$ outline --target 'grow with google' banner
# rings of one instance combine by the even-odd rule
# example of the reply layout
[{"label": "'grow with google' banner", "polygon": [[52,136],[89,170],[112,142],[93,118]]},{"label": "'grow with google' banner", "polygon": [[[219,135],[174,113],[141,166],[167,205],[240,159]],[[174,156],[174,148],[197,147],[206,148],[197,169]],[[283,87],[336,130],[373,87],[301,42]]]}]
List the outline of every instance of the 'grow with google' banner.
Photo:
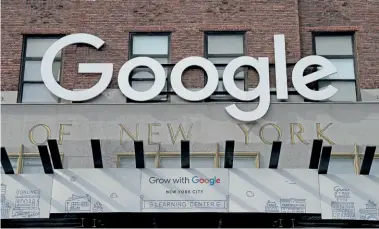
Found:
[{"label": "'grow with google' banner", "polygon": [[211,178],[206,177],[202,178],[196,175],[191,178],[186,177],[170,178],[166,178],[150,177],[149,179],[149,183],[154,184],[171,184],[169,183],[178,184],[192,184],[190,183],[197,184],[208,184],[212,186],[216,184],[220,184],[221,183],[221,179],[215,176]]},{"label": "'grow with google' banner", "polygon": [[188,169],[182,170],[172,169],[146,169],[142,171],[141,188],[142,193],[141,198],[142,211],[147,212],[181,211],[186,212],[196,212],[200,209],[204,212],[228,212],[228,197],[229,175],[226,169]]}]

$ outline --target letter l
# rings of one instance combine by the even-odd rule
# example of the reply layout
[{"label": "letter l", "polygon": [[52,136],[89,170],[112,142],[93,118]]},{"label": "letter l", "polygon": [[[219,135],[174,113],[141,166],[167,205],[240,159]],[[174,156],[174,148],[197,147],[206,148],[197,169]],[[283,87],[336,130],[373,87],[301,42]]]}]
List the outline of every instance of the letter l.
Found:
[{"label": "letter l", "polygon": [[287,73],[285,45],[285,36],[281,34],[279,35],[274,35],[274,45],[275,63],[276,85],[277,100],[278,99],[288,99],[287,78]]}]

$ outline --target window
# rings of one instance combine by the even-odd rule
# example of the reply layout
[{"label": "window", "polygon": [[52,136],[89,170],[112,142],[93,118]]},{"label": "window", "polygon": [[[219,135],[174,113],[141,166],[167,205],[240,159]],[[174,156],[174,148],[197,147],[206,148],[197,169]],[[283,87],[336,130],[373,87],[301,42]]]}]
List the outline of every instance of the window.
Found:
[{"label": "window", "polygon": [[[159,153],[151,152],[145,152],[145,168],[181,168],[181,160],[180,153],[176,152],[163,152]],[[215,153],[200,153],[196,152],[191,154],[190,165],[194,168],[214,168],[214,163]],[[136,168],[135,160],[135,156],[133,152],[128,153],[121,153],[117,155],[118,159],[117,160],[117,167],[122,168]]]},{"label": "window", "polygon": [[374,159],[371,166],[370,173],[371,174],[375,175],[379,175],[379,154],[377,154],[374,158]]},{"label": "window", "polygon": [[[44,54],[51,44],[58,40],[60,38],[36,37],[26,37],[24,44],[24,50],[23,57],[22,72],[20,84],[19,102],[24,103],[58,103],[59,99],[55,95],[51,94],[44,84],[41,77],[40,68],[41,62]],[[59,52],[55,58],[53,65],[53,74],[58,83],[60,79],[61,63],[61,52]]]},{"label": "window", "polygon": [[328,174],[357,174],[359,169],[357,165],[359,164],[357,163],[359,159],[357,153],[352,152],[342,153],[332,152],[328,168]]},{"label": "window", "polygon": [[[236,154],[233,159],[233,168],[259,168],[260,166],[260,155],[259,153],[241,152],[236,152]],[[225,157],[223,153],[220,155],[219,166],[221,168],[225,167],[224,166],[225,161]]]},{"label": "window", "polygon": [[[219,73],[219,84],[214,94],[208,98],[211,100],[233,100],[233,98],[228,94],[223,85],[222,78],[225,67],[229,62],[239,56],[243,56],[245,52],[244,41],[244,33],[242,32],[218,33],[220,32],[210,32],[205,34],[205,58],[206,58],[216,65]],[[235,74],[235,83],[241,90],[245,90],[245,73],[244,68],[241,67]]]},{"label": "window", "polygon": [[[41,159],[39,153],[25,153],[21,152],[23,153],[8,153],[9,158],[11,162],[15,174],[25,174],[40,173],[44,173],[44,171]],[[61,152],[61,158],[63,164],[63,162],[64,154],[62,153]],[[1,173],[4,173],[3,169],[1,167]]]},{"label": "window", "polygon": [[[209,152],[191,152],[190,161],[190,167],[193,168],[214,168],[215,166],[215,153]],[[165,153],[160,153],[159,168],[180,168],[181,166],[181,156],[179,152],[163,152]]]},{"label": "window", "polygon": [[[180,155],[167,155],[165,156],[161,156],[159,159],[159,168],[181,168],[181,160]],[[190,167],[193,167],[191,164]]]},{"label": "window", "polygon": [[336,67],[338,72],[334,74],[324,78],[318,80],[318,89],[320,90],[326,86],[331,85],[338,89],[337,93],[326,101],[357,101],[356,82],[355,60],[354,55],[354,48],[353,35],[338,34],[340,35],[315,35],[314,38],[315,54],[326,58],[330,60]]},{"label": "window", "polygon": [[[164,65],[169,63],[170,37],[170,33],[139,33],[137,34],[131,34],[130,51],[130,58],[141,57],[141,56],[153,58],[163,65],[167,76],[168,72],[168,67]],[[155,80],[155,77],[153,73],[149,68],[144,67],[134,68],[130,78],[130,83],[131,87],[137,91],[145,91],[152,87]],[[167,81],[165,86],[160,95],[153,99],[148,102],[160,102],[168,100],[168,92],[172,91],[169,87],[169,77],[167,77]]]},{"label": "window", "polygon": [[[117,163],[118,163],[117,167],[120,168],[136,168],[134,153],[130,153],[132,154],[119,154],[118,156]],[[144,157],[145,163],[145,167],[148,168],[154,168],[155,166],[155,153],[145,153],[145,159]]]},{"label": "window", "polygon": [[[181,157],[180,152],[145,152],[145,168],[181,168]],[[209,152],[191,152],[190,165],[191,168],[223,168],[224,160],[223,153]],[[259,153],[251,152],[235,152],[234,163],[234,168],[259,168]],[[126,153],[117,153],[117,168],[135,168],[135,157],[134,152],[130,152]]]},{"label": "window", "polygon": [[44,170],[41,159],[39,155],[27,156],[24,155],[23,161],[22,172],[22,173],[26,174],[39,173],[44,173]]}]

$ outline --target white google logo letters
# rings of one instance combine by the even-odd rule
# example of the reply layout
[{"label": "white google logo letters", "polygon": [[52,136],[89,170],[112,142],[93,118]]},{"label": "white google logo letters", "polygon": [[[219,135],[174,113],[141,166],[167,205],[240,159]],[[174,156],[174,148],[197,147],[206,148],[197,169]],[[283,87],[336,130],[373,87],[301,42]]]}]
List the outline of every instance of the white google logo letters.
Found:
[{"label": "white google logo letters", "polygon": [[[241,121],[253,121],[261,118],[267,113],[270,103],[269,62],[268,57],[260,57],[257,59],[247,56],[243,56],[233,59],[226,67],[223,74],[223,84],[228,93],[238,100],[245,101],[251,101],[259,97],[259,103],[256,109],[252,111],[242,111],[234,104],[226,107],[227,112],[233,117]],[[55,80],[52,69],[54,58],[60,50],[69,45],[80,43],[88,44],[98,49],[104,44],[104,41],[93,35],[81,33],[66,36],[57,41],[48,48],[42,60],[41,67],[41,76],[47,88],[55,95],[63,99],[73,101],[85,101],[96,97],[104,91],[110,83],[113,72],[113,63],[79,63],[79,73],[101,73],[101,77],[98,83],[91,88],[80,91],[74,91],[68,90],[60,86]],[[213,94],[217,87],[218,81],[218,73],[216,67],[207,59],[200,57],[188,57],[178,62],[173,68],[171,74],[171,85],[176,94],[186,100],[191,101],[198,101],[206,98]],[[157,96],[163,89],[165,84],[166,76],[164,69],[156,60],[146,57],[137,57],[126,62],[121,68],[118,75],[118,85],[122,93],[127,97],[136,101],[147,101]],[[314,91],[308,88],[306,84],[330,75],[337,72],[336,67],[328,60],[320,56],[309,56],[301,59],[295,66],[292,73],[292,81],[295,88],[302,96],[312,100],[323,100],[331,97],[337,92],[336,88],[330,85],[319,91]],[[277,99],[288,99],[285,46],[285,40],[284,35],[274,35],[274,42],[276,79]],[[151,69],[155,76],[155,81],[153,85],[149,90],[141,92],[135,90],[130,86],[129,81],[130,74],[133,69],[140,66],[145,66]],[[207,83],[204,88],[198,91],[191,91],[185,88],[182,82],[182,74],[184,70],[191,66],[198,66],[204,69],[208,77]],[[238,88],[234,81],[234,75],[236,70],[243,66],[247,66],[255,68],[259,74],[259,84],[254,90],[248,91],[244,91]],[[304,70],[311,65],[319,65],[321,69],[303,77]]]}]

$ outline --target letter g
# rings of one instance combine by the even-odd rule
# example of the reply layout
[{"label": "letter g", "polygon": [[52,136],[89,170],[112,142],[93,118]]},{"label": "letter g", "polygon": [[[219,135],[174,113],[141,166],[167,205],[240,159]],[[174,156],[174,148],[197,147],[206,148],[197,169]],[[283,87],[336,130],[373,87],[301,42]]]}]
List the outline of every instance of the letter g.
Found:
[{"label": "letter g", "polygon": [[83,101],[91,99],[96,97],[100,94],[106,89],[110,82],[112,77],[113,69],[113,63],[79,63],[79,73],[100,73],[102,74],[99,81],[91,88],[79,91],[74,91],[68,90],[59,85],[54,78],[52,69],[53,63],[55,57],[59,51],[67,46],[78,43],[88,44],[98,49],[104,44],[104,41],[96,36],[88,34],[83,33],[79,33],[66,36],[60,39],[51,45],[47,50],[43,57],[41,64],[41,76],[44,83],[49,91],[60,98],[71,101]]},{"label": "letter g", "polygon": [[[229,94],[238,99],[244,101],[251,101],[259,97],[259,103],[255,110],[251,111],[243,111],[238,108],[235,104],[227,106],[226,111],[234,118],[241,121],[248,122],[256,120],[262,118],[266,114],[268,110],[270,105],[269,70],[269,63],[268,58],[259,58],[258,60],[252,57],[245,56],[241,56],[232,60],[226,67],[223,74],[223,83],[225,88]],[[253,90],[249,91],[243,91],[237,87],[234,81],[234,76],[237,69],[242,66],[248,66],[252,67],[256,69],[259,75],[259,83],[257,87]]]}]

